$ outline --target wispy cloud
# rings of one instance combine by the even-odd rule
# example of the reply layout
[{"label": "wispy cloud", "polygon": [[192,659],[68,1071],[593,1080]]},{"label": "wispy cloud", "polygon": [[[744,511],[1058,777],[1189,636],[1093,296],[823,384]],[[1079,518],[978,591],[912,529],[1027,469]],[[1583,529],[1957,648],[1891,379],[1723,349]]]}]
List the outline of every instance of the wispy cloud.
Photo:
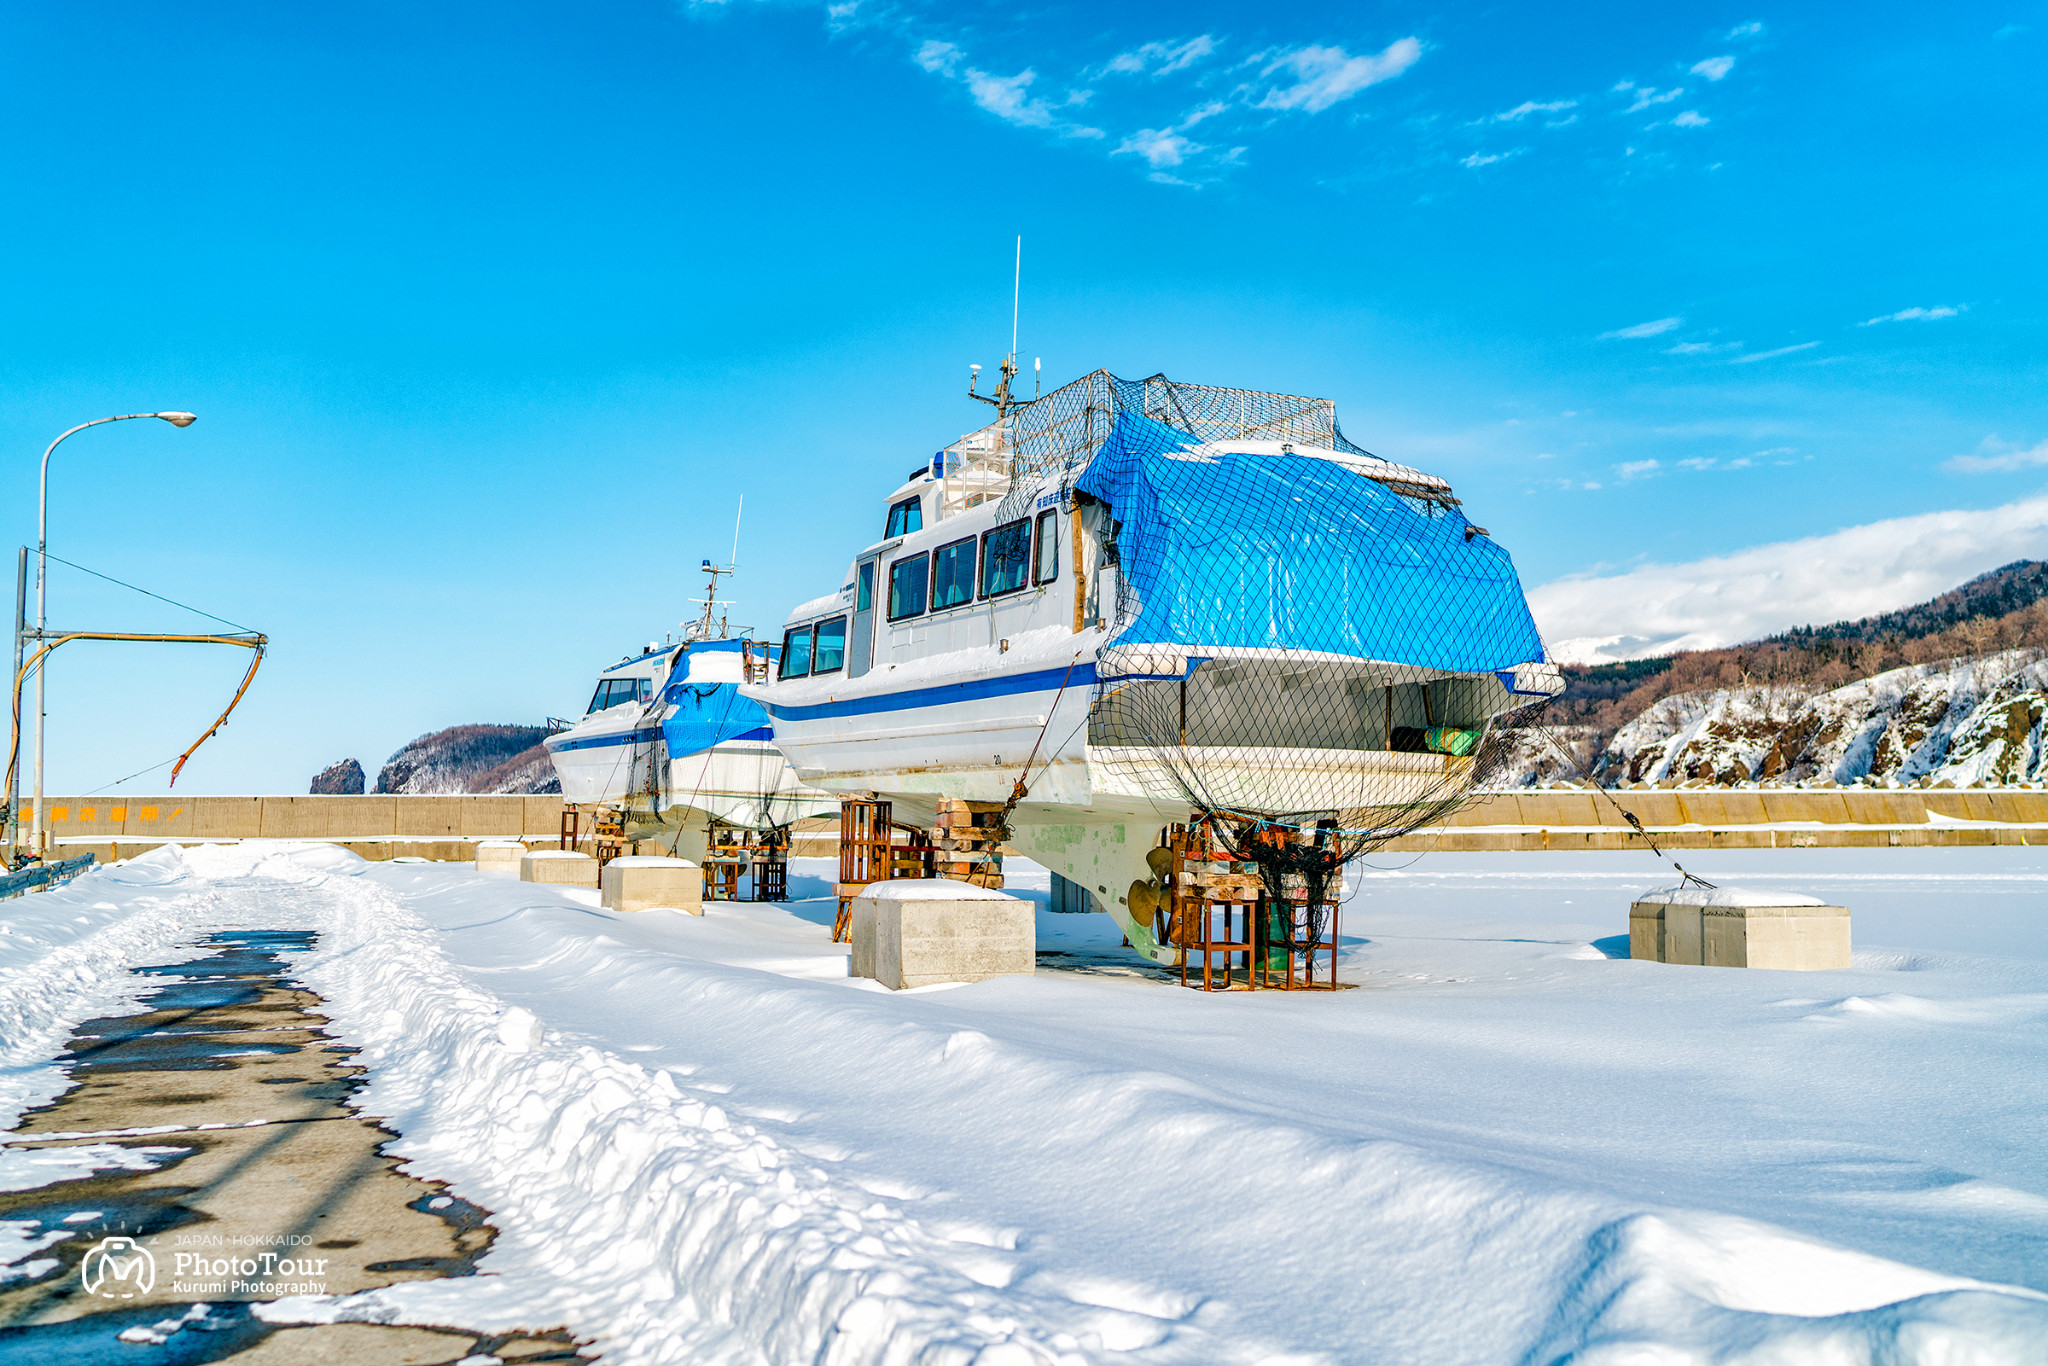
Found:
[{"label": "wispy cloud", "polygon": [[1680,342],[1666,349],[1666,354],[1679,355],[1701,355],[1722,352],[1739,348],[1740,342],[1717,343],[1705,342]]},{"label": "wispy cloud", "polygon": [[1657,336],[1677,328],[1683,321],[1681,317],[1672,316],[1641,323],[1599,334],[1599,340],[1620,339],[1638,339]]},{"label": "wispy cloud", "polygon": [[1533,114],[1549,114],[1562,112],[1577,107],[1577,100],[1566,99],[1548,102],[1525,101],[1516,107],[1491,116],[1493,122],[1517,122]]},{"label": "wispy cloud", "polygon": [[1690,68],[1691,74],[1699,75],[1710,82],[1718,82],[1727,76],[1735,65],[1735,57],[1723,55],[1702,60]]},{"label": "wispy cloud", "polygon": [[1808,350],[1820,345],[1820,341],[1810,341],[1734,358],[1730,363],[1737,364],[1749,364]]},{"label": "wispy cloud", "polygon": [[1759,37],[1765,32],[1765,25],[1759,21],[1749,21],[1735,26],[1725,35],[1726,39],[1731,41]]},{"label": "wispy cloud", "polygon": [[1829,623],[1889,611],[1928,599],[1978,574],[2019,559],[2048,557],[2048,497],[2036,497],[1993,509],[1934,512],[1872,523],[1804,539],[1775,543],[1688,563],[1647,565],[1623,573],[1562,579],[1535,588],[1528,597],[1543,634],[1561,657],[1617,659],[1731,645],[1799,625]]},{"label": "wispy cloud", "polygon": [[1615,465],[1614,469],[1619,478],[1624,482],[1651,475],[1661,467],[1657,459],[1652,458],[1636,461],[1626,462]]},{"label": "wispy cloud", "polygon": [[[1010,76],[999,76],[966,64],[964,52],[954,43],[931,40],[924,42],[913,57],[917,64],[928,72],[961,82],[981,108],[1008,122],[1025,127],[1053,130],[1064,136],[1097,139],[1105,136],[1103,130],[1062,119],[1051,102],[1031,96],[1030,89],[1037,79],[1037,73],[1029,68]],[[1072,106],[1086,98],[1071,91],[1063,103]]]},{"label": "wispy cloud", "polygon": [[1488,165],[1498,163],[1523,154],[1527,148],[1516,148],[1498,153],[1474,153],[1460,159],[1460,164],[1468,168],[1475,169]]},{"label": "wispy cloud", "polygon": [[1651,86],[1640,86],[1633,82],[1624,80],[1613,86],[1613,93],[1635,95],[1635,101],[1623,112],[1632,113],[1639,112],[1658,105],[1674,101],[1684,95],[1684,87],[1675,87],[1669,90],[1660,91]]},{"label": "wispy cloud", "polygon": [[1123,140],[1112,154],[1134,154],[1142,156],[1155,169],[1180,166],[1188,157],[1206,149],[1205,144],[1196,143],[1175,130],[1142,129]]},{"label": "wispy cloud", "polygon": [[1412,36],[1396,40],[1377,54],[1355,56],[1338,46],[1305,45],[1276,55],[1260,74],[1265,77],[1281,76],[1286,83],[1275,83],[1259,102],[1259,107],[1318,113],[1373,85],[1396,78],[1415,64],[1422,56],[1421,42]]},{"label": "wispy cloud", "polygon": [[1101,68],[1102,74],[1148,74],[1157,78],[1184,70],[1214,53],[1217,47],[1216,39],[1205,34],[1180,42],[1150,42],[1114,57]]},{"label": "wispy cloud", "polygon": [[1944,463],[1944,468],[1961,473],[2007,472],[2048,464],[2048,440],[2044,440],[2029,448],[2020,448],[2006,442],[1994,434],[1981,442],[1978,454],[1957,456]]},{"label": "wispy cloud", "polygon": [[1673,126],[1692,128],[1708,126],[1710,119],[1695,110],[1685,110],[1669,121]]},{"label": "wispy cloud", "polygon": [[1889,322],[1916,320],[1934,320],[1953,317],[1965,310],[1965,305],[1942,305],[1931,307],[1912,307],[1887,315],[1882,315],[1868,319],[1857,325],[1866,327]]}]

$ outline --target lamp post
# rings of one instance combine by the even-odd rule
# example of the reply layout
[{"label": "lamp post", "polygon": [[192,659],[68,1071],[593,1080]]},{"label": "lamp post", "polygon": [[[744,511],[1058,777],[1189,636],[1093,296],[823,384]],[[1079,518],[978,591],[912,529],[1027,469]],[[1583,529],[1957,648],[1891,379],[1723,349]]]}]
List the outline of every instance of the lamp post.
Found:
[{"label": "lamp post", "polygon": [[[117,415],[82,423],[61,434],[47,448],[41,462],[36,583],[37,623],[33,638],[40,641],[46,633],[46,549],[48,469],[51,455],[64,440],[88,427],[137,418],[158,418],[180,428],[190,426],[197,418],[193,413],[172,411]],[[48,837],[44,807],[45,689],[44,668],[40,662],[36,668],[34,766],[34,813],[30,844],[37,857],[45,856]],[[17,755],[20,738],[17,724],[13,739]],[[11,807],[18,828],[19,815],[17,800]]]}]

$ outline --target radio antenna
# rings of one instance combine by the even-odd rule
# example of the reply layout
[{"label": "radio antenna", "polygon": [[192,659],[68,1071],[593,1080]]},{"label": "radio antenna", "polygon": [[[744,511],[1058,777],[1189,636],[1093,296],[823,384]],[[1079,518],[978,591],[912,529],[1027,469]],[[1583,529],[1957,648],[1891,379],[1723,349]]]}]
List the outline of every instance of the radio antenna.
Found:
[{"label": "radio antenna", "polygon": [[1021,295],[1021,234],[1016,241],[1016,259],[1013,283],[1013,331],[1010,355],[1013,359],[1017,355],[1018,318]]},{"label": "radio antenna", "polygon": [[740,534],[740,525],[744,504],[744,495],[741,493],[735,520],[735,532],[732,555],[728,565],[736,569],[738,547]]}]

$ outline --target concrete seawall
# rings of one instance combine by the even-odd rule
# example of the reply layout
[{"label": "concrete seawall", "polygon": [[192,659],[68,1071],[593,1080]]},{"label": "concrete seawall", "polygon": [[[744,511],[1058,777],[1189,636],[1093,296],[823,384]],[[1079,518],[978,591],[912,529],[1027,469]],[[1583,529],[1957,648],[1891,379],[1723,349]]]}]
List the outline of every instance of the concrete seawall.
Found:
[{"label": "concrete seawall", "polygon": [[[1626,791],[1609,798],[1586,790],[1483,795],[1441,827],[1396,840],[1390,849],[1458,851],[1633,848],[1644,844],[1616,806],[1635,814],[1661,846],[1675,848],[1919,847],[2048,844],[2048,791],[2010,789],[1864,791],[1811,789],[1759,791]],[[481,838],[512,838],[551,845],[558,841],[563,804],[559,796],[448,795],[442,796],[178,796],[46,799],[49,825],[65,857],[91,851],[103,859],[128,857],[163,844],[259,838],[295,838],[339,842],[371,860],[407,856],[467,861]],[[803,857],[836,853],[835,820],[803,822],[793,852]]]},{"label": "concrete seawall", "polygon": [[1634,814],[1661,848],[1932,847],[2048,844],[2048,791],[2021,789],[1923,790],[1805,790],[1745,791],[1623,791],[1605,795],[1585,790],[1483,795],[1438,828],[1403,837],[1388,847],[1398,851],[1613,850],[1644,847],[1644,838],[1629,826],[1622,812]]},{"label": "concrete seawall", "polygon": [[[167,843],[200,843],[254,838],[318,840],[342,844],[366,858],[380,860],[408,856],[444,861],[470,861],[478,840],[510,838],[553,848],[560,836],[563,800],[553,795],[175,796],[46,798],[48,825],[64,858],[90,851],[103,860],[130,857]],[[793,853],[829,857],[837,852],[835,817],[800,824]],[[26,829],[33,803],[24,801],[23,824]]]}]

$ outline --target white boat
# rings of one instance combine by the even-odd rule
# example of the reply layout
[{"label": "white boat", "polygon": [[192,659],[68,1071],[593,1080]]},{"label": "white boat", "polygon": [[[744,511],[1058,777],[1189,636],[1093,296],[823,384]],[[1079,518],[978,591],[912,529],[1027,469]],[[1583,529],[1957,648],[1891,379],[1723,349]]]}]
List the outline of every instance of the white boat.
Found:
[{"label": "white boat", "polygon": [[766,711],[739,691],[749,675],[768,678],[778,651],[732,630],[716,609],[716,576],[729,572],[704,562],[712,584],[702,617],[684,627],[679,641],[652,644],[602,671],[584,717],[545,740],[567,803],[611,806],[624,813],[628,834],[663,839],[681,856],[702,862],[711,824],[767,831],[838,809],[837,796],[803,788],[774,743]]},{"label": "white boat", "polygon": [[1088,893],[1138,949],[1166,962],[1151,911],[1130,909],[1166,825],[1218,814],[1241,826],[1327,832],[1346,857],[1449,813],[1471,790],[1477,749],[1494,718],[1560,691],[1507,553],[1468,521],[1444,480],[1377,458],[1343,438],[1328,401],[1094,373],[1031,402],[1008,399],[1014,361],[1005,361],[996,422],[959,439],[895,489],[875,512],[883,534],[853,556],[842,586],[790,612],[774,678],[742,687],[772,718],[776,742],[806,786],[891,800],[897,819],[929,824],[939,798],[1005,803],[1010,845]]}]

